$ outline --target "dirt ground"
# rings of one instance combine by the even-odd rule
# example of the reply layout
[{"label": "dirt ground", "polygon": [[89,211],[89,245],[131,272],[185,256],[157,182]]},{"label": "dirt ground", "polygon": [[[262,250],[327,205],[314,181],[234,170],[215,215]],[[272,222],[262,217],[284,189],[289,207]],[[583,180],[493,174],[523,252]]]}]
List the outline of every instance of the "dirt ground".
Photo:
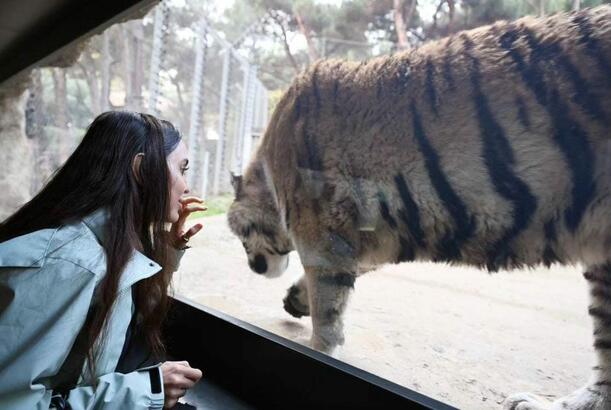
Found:
[{"label": "dirt ground", "polygon": [[[591,338],[591,325],[587,312],[587,287],[579,269],[559,267],[526,271],[503,272],[491,275],[475,269],[455,268],[440,264],[408,263],[399,265],[388,265],[357,280],[346,314],[346,345],[337,353],[338,358],[377,375],[462,409],[499,409],[504,398],[513,393],[527,391],[551,398],[563,396],[586,383],[594,359]],[[302,270],[296,253],[292,252],[289,270],[279,279],[267,279],[250,272],[240,242],[229,232],[223,215],[199,219],[205,226],[205,230],[192,240],[193,249],[188,251],[174,280],[175,292],[195,301],[214,308],[303,344],[308,344],[311,329],[310,318],[294,319],[283,310],[282,301],[286,290],[300,275]]]}]

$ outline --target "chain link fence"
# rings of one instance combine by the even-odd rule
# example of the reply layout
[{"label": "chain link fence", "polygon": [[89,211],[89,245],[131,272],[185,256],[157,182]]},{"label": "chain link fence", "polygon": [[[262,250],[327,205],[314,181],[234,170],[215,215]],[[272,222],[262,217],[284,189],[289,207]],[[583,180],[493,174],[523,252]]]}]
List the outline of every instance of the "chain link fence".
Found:
[{"label": "chain link fence", "polygon": [[193,193],[206,197],[231,193],[230,172],[242,173],[267,122],[268,114],[268,92],[257,76],[257,68],[244,58],[218,33],[208,24],[204,8],[181,6],[163,1],[143,18],[115,25],[89,40],[76,64],[65,68],[47,68],[35,69],[27,103],[26,130],[36,154],[34,178],[31,182],[31,194],[37,192],[74,149],[84,134],[87,126],[98,114],[110,109],[124,109],[154,114],[175,124],[181,131],[190,148],[191,158],[189,181]]}]

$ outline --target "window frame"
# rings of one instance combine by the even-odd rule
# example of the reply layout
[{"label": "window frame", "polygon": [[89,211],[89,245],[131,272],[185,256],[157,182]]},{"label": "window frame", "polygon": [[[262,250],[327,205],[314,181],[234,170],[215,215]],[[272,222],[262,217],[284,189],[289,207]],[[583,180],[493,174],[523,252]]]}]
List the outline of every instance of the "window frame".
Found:
[{"label": "window frame", "polygon": [[173,301],[171,310],[164,330],[169,354],[203,370],[204,377],[248,403],[260,408],[325,408],[358,410],[374,408],[393,409],[431,409],[448,410],[454,407],[363,370],[226,314],[177,295]]}]

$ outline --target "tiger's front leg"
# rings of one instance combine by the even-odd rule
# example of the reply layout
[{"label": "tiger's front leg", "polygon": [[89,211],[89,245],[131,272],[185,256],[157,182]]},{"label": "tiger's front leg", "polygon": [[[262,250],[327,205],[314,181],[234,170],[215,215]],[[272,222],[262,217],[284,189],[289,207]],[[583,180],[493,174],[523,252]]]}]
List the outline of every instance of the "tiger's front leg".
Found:
[{"label": "tiger's front leg", "polygon": [[505,409],[510,410],[604,410],[611,409],[611,262],[605,265],[590,267],[584,275],[589,284],[591,299],[591,303],[588,309],[594,323],[594,345],[596,354],[597,364],[593,369],[592,377],[587,385],[567,396],[550,403],[533,395],[526,393],[515,395],[508,398],[505,404]]},{"label": "tiger's front leg", "polygon": [[308,285],[309,304],[313,330],[311,344],[314,349],[331,354],[337,346],[344,344],[343,323],[343,316],[348,300],[350,292],[353,288],[356,276],[355,272],[348,271],[328,272],[321,272],[315,269],[306,269],[306,278]]}]

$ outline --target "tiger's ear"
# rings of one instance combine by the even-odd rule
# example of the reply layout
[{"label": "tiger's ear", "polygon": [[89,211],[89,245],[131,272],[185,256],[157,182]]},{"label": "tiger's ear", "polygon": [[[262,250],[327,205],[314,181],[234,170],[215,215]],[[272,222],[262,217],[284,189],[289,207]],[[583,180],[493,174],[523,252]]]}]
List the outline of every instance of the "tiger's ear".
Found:
[{"label": "tiger's ear", "polygon": [[232,171],[231,174],[231,183],[234,189],[235,196],[235,200],[239,200],[243,193],[242,186],[242,175],[235,175]]}]

